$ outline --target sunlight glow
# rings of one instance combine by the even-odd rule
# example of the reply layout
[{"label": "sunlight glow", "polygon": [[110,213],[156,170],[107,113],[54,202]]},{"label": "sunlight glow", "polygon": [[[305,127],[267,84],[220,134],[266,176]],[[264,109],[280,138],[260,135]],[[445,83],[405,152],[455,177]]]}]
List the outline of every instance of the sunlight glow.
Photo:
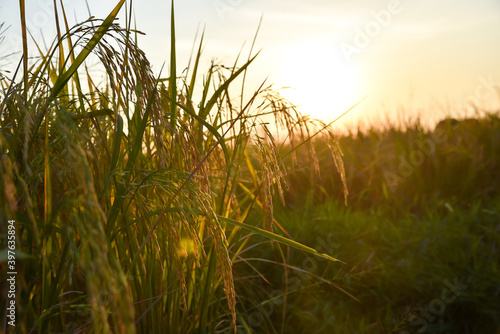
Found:
[{"label": "sunlight glow", "polygon": [[316,41],[310,41],[300,44],[295,44],[288,49],[279,70],[279,77],[277,81],[285,87],[291,88],[281,90],[282,95],[296,105],[303,114],[326,121],[331,121],[347,110],[363,97],[360,81],[353,66],[349,64],[335,51],[334,46]]}]

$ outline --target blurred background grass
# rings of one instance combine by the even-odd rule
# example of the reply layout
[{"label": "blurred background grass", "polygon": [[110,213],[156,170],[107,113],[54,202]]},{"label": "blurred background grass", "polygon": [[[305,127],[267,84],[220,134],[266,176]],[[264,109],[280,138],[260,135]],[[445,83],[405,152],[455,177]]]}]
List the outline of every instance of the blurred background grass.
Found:
[{"label": "blurred background grass", "polygon": [[[445,120],[434,129],[426,130],[417,122],[401,126],[393,125],[339,137],[343,157],[349,194],[348,206],[344,205],[341,179],[321,137],[314,142],[318,158],[320,176],[309,166],[306,152],[298,155],[298,164],[288,175],[289,191],[285,193],[287,204],[276,209],[276,218],[296,240],[345,261],[341,268],[290,249],[287,272],[273,264],[256,259],[254,265],[269,281],[258,285],[271,295],[288,285],[286,304],[283,308],[284,293],[278,303],[272,299],[254,309],[267,332],[281,327],[287,333],[500,333],[500,265],[499,248],[500,238],[499,163],[500,125],[498,113],[489,113],[477,119]],[[258,259],[277,258],[273,245],[251,249],[247,257]],[[451,291],[446,282],[458,284],[463,287],[452,302],[445,302]],[[348,293],[320,280],[318,276],[336,284]],[[273,304],[272,313],[264,306]]]}]

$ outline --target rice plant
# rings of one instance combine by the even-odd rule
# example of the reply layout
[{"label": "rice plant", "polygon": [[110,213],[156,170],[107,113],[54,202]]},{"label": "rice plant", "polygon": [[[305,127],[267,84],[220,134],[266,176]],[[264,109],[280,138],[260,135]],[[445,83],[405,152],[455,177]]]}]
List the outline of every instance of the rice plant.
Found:
[{"label": "rice plant", "polygon": [[[337,260],[275,232],[282,228],[273,215],[273,195],[276,190],[282,198],[286,172],[278,147],[287,141],[290,154],[304,146],[314,162],[314,147],[309,139],[320,129],[330,131],[328,127],[304,117],[294,107],[263,83],[251,96],[233,96],[233,82],[242,82],[256,55],[251,52],[246,61],[228,67],[213,63],[202,76],[199,72],[203,36],[189,68],[177,75],[174,5],[172,1],[170,72],[168,76],[154,76],[147,58],[135,41],[140,32],[131,27],[132,4],[121,0],[104,20],[91,18],[70,28],[63,5],[54,8],[58,34],[47,51],[35,42],[37,50],[28,50],[28,33],[24,19],[25,2],[20,0],[23,34],[22,68],[11,79],[1,79],[0,130],[1,220],[16,219],[19,250],[24,255],[18,270],[17,332],[182,333],[245,330],[245,314],[238,311],[232,264],[255,234],[332,261]],[[87,68],[87,61],[95,58],[106,77],[106,83],[98,83]],[[330,133],[333,156],[343,177],[342,162],[335,137]],[[278,143],[268,123],[269,118],[287,137]],[[246,223],[249,212],[260,212],[262,218],[257,226]],[[126,11],[125,27],[118,25],[114,19],[122,9]],[[2,236],[6,236],[6,226],[2,223]],[[2,256],[2,269],[6,259]]]}]

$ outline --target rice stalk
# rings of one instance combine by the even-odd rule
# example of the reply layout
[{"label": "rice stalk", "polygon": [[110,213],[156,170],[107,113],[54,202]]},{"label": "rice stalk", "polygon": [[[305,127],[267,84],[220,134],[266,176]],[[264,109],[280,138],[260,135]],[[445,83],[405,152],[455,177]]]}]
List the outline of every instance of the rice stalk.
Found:
[{"label": "rice stalk", "polygon": [[[130,29],[130,20],[124,28],[113,22],[125,0],[119,2],[105,20],[90,19],[69,29],[63,5],[54,8],[58,33],[50,48],[44,53],[37,43],[39,59],[25,69],[24,86],[3,79],[0,142],[3,207],[2,216],[13,216],[26,230],[19,236],[21,247],[33,259],[24,263],[21,281],[19,318],[23,324],[20,331],[111,332],[202,332],[216,328],[218,323],[229,323],[227,330],[237,331],[240,325],[232,264],[239,254],[230,248],[241,231],[248,231],[333,261],[338,260],[280,235],[285,230],[273,216],[274,187],[282,199],[286,173],[280,155],[280,144],[261,117],[272,117],[278,128],[285,130],[294,150],[309,140],[315,125],[263,84],[249,99],[232,97],[234,83],[242,79],[257,55],[250,55],[245,63],[230,68],[212,63],[200,84],[198,80],[203,35],[193,65],[177,77],[174,6],[172,1],[170,72],[166,78],[154,76],[146,56],[136,43],[138,31]],[[88,70],[88,61],[95,58],[106,77],[106,83],[97,83]],[[264,216],[262,228],[244,223],[254,209]],[[65,33],[59,25],[59,10],[64,21]],[[200,101],[193,100],[197,89],[201,91]],[[314,146],[306,144],[311,156],[315,155]],[[28,64],[26,47],[24,66]],[[242,244],[250,243],[248,235]]]}]

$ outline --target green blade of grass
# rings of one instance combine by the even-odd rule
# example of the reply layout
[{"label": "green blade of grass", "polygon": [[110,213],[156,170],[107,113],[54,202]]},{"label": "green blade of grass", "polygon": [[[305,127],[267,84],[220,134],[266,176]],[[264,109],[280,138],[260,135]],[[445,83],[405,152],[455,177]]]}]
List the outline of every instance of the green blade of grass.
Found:
[{"label": "green blade of grass", "polygon": [[57,95],[63,88],[72,76],[78,69],[99,42],[106,34],[113,22],[125,1],[126,0],[121,0],[110,13],[97,30],[87,44],[79,54],[68,70],[68,71],[59,76],[49,96],[49,101],[56,97]]},{"label": "green blade of grass", "polygon": [[[111,12],[99,27],[92,37],[71,65],[67,71],[60,74],[51,90],[48,98],[46,104],[50,104],[55,98],[64,88],[69,80],[77,71],[82,64],[102,38],[105,36],[125,1],[126,0],[120,0],[120,1]],[[35,127],[33,133],[36,134],[45,116],[44,114],[41,114]],[[33,140],[33,138],[28,146],[31,147]]]},{"label": "green blade of grass", "polygon": [[319,253],[314,249],[292,240],[269,231],[250,225],[228,218],[217,216],[220,220],[235,226],[237,226],[272,240],[279,242],[297,249],[328,260],[345,264],[344,262],[338,259],[323,253]]},{"label": "green blade of grass", "polygon": [[24,101],[27,101],[28,87],[28,55],[27,36],[26,15],[25,0],[19,0],[20,7],[21,23],[22,32],[23,54],[23,59],[24,81],[24,88],[23,93]]},{"label": "green blade of grass", "polygon": [[204,38],[204,33],[203,31],[195,60],[193,71],[191,77],[191,79],[187,94],[190,101],[191,101],[194,90],[194,88],[196,80],[196,76],[198,71],[199,63],[201,56],[202,47]]},{"label": "green blade of grass", "polygon": [[110,173],[115,169],[120,153],[120,147],[123,135],[123,120],[121,116],[117,115],[116,122],[116,129],[114,141],[113,140],[112,156],[110,168]]},{"label": "green blade of grass", "polygon": [[[175,44],[176,46],[175,32],[174,9],[174,1],[172,0],[171,5],[171,43],[170,66],[170,71],[169,88],[170,98],[173,102],[177,100],[176,74],[176,51]],[[175,128],[176,119],[177,115],[177,107],[175,103],[170,103],[171,124],[172,128]]]}]

